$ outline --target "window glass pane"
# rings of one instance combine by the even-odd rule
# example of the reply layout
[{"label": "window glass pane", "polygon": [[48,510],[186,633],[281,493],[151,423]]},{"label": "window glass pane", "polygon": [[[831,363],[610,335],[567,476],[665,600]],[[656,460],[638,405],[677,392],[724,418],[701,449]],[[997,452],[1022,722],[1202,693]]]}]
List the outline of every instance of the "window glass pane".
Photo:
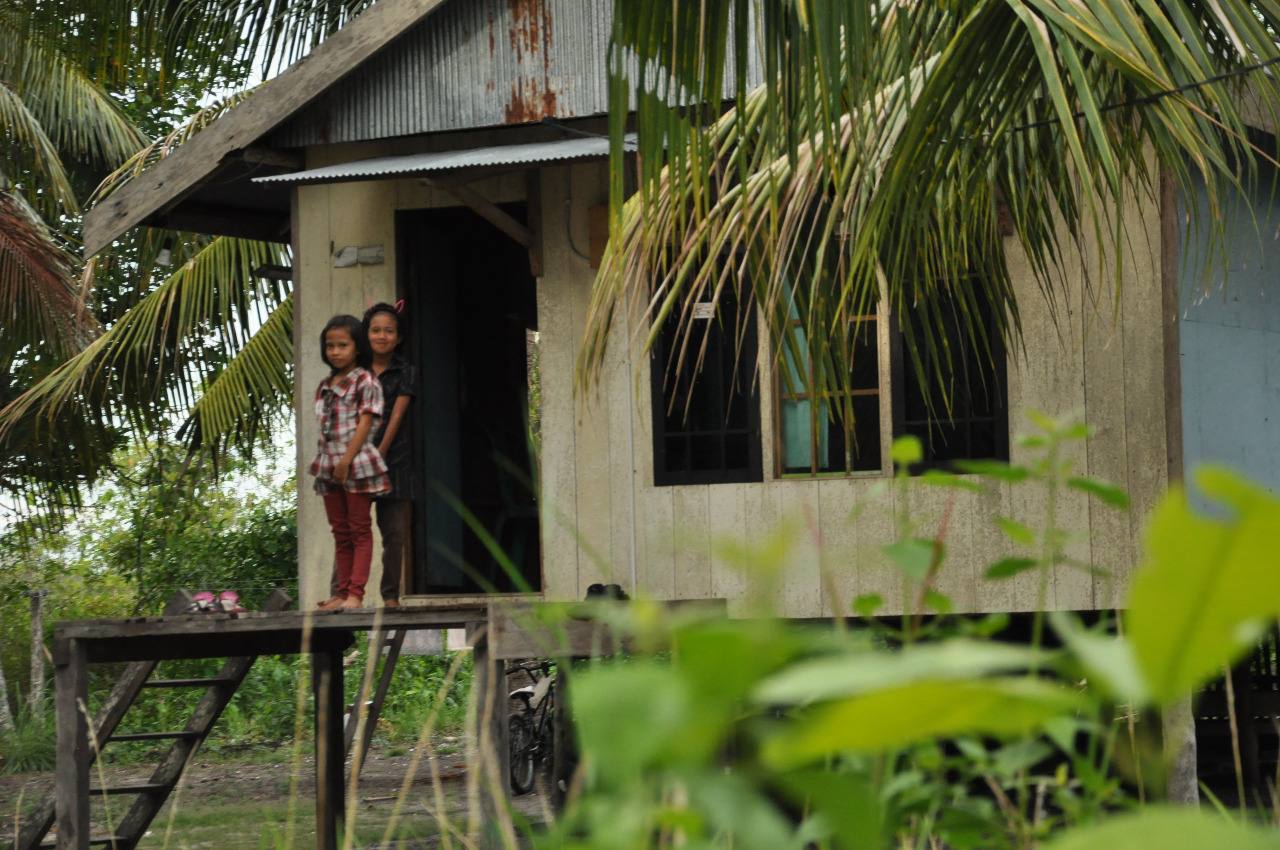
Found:
[{"label": "window glass pane", "polygon": [[[979,303],[979,315],[990,349],[981,341],[970,338],[974,332],[953,305],[945,302],[938,308],[944,319],[941,337],[926,338],[923,332],[924,316],[917,312],[907,314],[899,321],[910,329],[912,337],[896,328],[895,354],[901,349],[900,361],[894,362],[895,434],[914,434],[923,442],[924,462],[912,468],[913,473],[948,464],[957,459],[1008,459],[1005,353],[993,314]],[[916,371],[911,347],[915,346],[923,367],[924,380]],[[932,409],[925,403],[927,383]]]},{"label": "window glass pane", "polygon": [[845,422],[846,409],[843,403],[834,402],[822,404],[822,422],[825,426],[823,444],[820,448],[819,472],[875,471],[881,469],[879,404],[879,396],[856,396],[851,399],[852,421],[846,429]]},{"label": "window glass pane", "polygon": [[811,402],[807,400],[794,400],[784,399],[781,403],[781,424],[783,439],[783,467],[790,472],[811,472],[813,458],[813,452],[811,428]]},{"label": "window glass pane", "polygon": [[[692,319],[692,327],[682,329],[679,316],[672,316],[655,342],[651,364],[651,388],[656,485],[728,483],[762,480],[758,388],[753,379],[756,360],[755,310],[741,313],[732,292],[724,294],[711,317]],[[725,449],[728,433],[737,434],[731,453]],[[682,332],[688,332],[686,343],[682,348]]]},{"label": "window glass pane", "polygon": [[879,387],[879,370],[876,320],[861,320],[854,331],[853,358],[851,374],[851,386],[855,389],[874,389]]},{"label": "window glass pane", "polygon": [[783,342],[783,366],[782,391],[786,394],[805,394],[808,390],[805,384],[809,369],[809,360],[806,337],[802,328],[795,328],[790,337]]},{"label": "window glass pane", "polygon": [[666,470],[671,471],[681,471],[688,468],[687,438],[682,436],[667,437],[665,441],[666,459]]},{"label": "window glass pane", "polygon": [[869,471],[880,470],[882,461],[881,451],[880,396],[863,396],[854,398],[853,407],[855,420],[853,429],[855,444],[853,448],[854,465],[853,469],[859,471]]},{"label": "window glass pane", "polygon": [[709,471],[721,468],[723,463],[721,448],[722,439],[719,434],[695,436],[691,437],[691,469],[698,471]]}]

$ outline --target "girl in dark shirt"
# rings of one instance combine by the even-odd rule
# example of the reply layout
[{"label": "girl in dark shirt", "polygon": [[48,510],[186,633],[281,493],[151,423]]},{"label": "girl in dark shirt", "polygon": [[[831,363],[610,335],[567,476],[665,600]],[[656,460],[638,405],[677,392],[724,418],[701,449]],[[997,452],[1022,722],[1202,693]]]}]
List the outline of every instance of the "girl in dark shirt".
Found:
[{"label": "girl in dark shirt", "polygon": [[404,546],[411,518],[414,484],[408,422],[410,405],[416,393],[416,370],[398,353],[405,334],[399,309],[401,302],[394,306],[382,302],[369,308],[364,315],[363,322],[373,354],[372,370],[381,383],[384,400],[384,413],[372,441],[386,461],[392,491],[375,499],[377,521],[382,540],[382,565],[381,594],[386,607],[399,607]]}]

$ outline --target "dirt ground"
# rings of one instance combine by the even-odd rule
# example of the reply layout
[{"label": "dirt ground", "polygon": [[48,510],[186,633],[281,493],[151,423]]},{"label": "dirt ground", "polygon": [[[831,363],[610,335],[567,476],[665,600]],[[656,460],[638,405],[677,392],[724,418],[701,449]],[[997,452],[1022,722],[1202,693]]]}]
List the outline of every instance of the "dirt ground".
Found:
[{"label": "dirt ground", "polygon": [[[183,783],[155,820],[140,849],[179,848],[217,848],[221,850],[257,850],[261,848],[309,848],[314,846],[314,766],[310,755],[304,755],[294,764],[291,749],[285,747],[244,760],[216,761],[199,757],[184,775]],[[464,756],[447,750],[461,746],[446,738],[440,755],[420,759],[407,793],[401,793],[414,753],[392,755],[373,749],[361,774],[355,813],[354,847],[435,848],[442,829],[465,831],[470,809],[467,788],[467,771]],[[53,786],[51,773],[0,776],[0,812],[5,813],[0,845],[11,836],[15,816],[35,804]],[[515,816],[536,824],[550,817],[545,790],[514,798]],[[151,766],[107,767],[103,776],[94,768],[93,785],[147,781]],[[94,834],[103,830],[126,809],[129,797],[109,798],[110,810],[93,801]],[[432,785],[433,766],[440,778],[439,792]]]}]

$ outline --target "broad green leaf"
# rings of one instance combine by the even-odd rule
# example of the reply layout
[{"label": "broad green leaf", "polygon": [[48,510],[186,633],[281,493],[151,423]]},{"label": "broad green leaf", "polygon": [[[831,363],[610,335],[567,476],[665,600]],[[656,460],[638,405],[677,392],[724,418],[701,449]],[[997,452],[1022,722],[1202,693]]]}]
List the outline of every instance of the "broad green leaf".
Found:
[{"label": "broad green leaf", "polygon": [[1028,739],[1009,743],[999,748],[992,756],[992,771],[999,777],[1011,777],[1023,770],[1027,770],[1048,757],[1053,753],[1053,749],[1042,740]]},{"label": "broad green leaf", "polygon": [[1184,808],[1151,807],[1137,813],[1115,816],[1101,823],[1077,828],[1043,846],[1045,850],[1161,850],[1280,850],[1280,831],[1246,826],[1222,816],[1200,810]]},{"label": "broad green leaf", "polygon": [[695,717],[698,707],[683,678],[671,666],[652,661],[640,661],[629,664],[601,666],[575,676],[573,697],[583,751],[593,754],[592,764],[604,781],[618,782],[637,777],[644,769],[686,760],[695,761],[706,752],[706,743],[694,739],[689,732],[698,725]]},{"label": "broad green leaf", "polygon": [[928,470],[915,480],[924,485],[964,490],[970,492],[982,492],[982,487],[979,483],[953,474],[938,470]]},{"label": "broad green leaf", "polygon": [[687,784],[691,803],[704,813],[713,837],[719,838],[718,844],[752,850],[787,850],[790,846],[799,849],[801,845],[787,821],[771,801],[742,777],[729,773],[704,773],[693,776]]},{"label": "broad green leaf", "polygon": [[896,465],[907,466],[921,462],[923,458],[923,448],[919,439],[912,435],[903,435],[894,440],[891,447],[891,458]]},{"label": "broad green leaf", "polygon": [[783,774],[779,781],[784,793],[804,810],[810,810],[821,819],[829,834],[838,839],[837,846],[841,848],[873,848],[882,846],[882,836],[884,813],[879,799],[870,782],[861,777],[842,774],[828,770],[814,770]]},{"label": "broad green leaf", "polygon": [[873,593],[860,595],[854,600],[852,607],[853,612],[858,615],[864,617],[872,617],[884,604],[884,599],[878,594]]},{"label": "broad green leaf", "polygon": [[[924,579],[933,563],[935,555],[935,541],[924,538],[912,538],[898,541],[883,547],[883,551],[901,571],[911,578],[919,581]],[[940,549],[942,544],[936,544]]]},{"label": "broad green leaf", "polygon": [[924,598],[925,605],[940,614],[946,614],[954,610],[954,605],[950,597],[934,589],[930,589],[925,593]]},{"label": "broad green leaf", "polygon": [[1155,511],[1148,526],[1146,563],[1134,574],[1129,595],[1127,630],[1139,667],[1154,701],[1162,703],[1178,699],[1219,673],[1255,641],[1260,624],[1280,616],[1280,570],[1275,569],[1275,542],[1280,534],[1280,502],[1225,470],[1210,470],[1197,476],[1207,497],[1235,511],[1228,520],[1208,518],[1193,510],[1183,489],[1172,488]]},{"label": "broad green leaf", "polygon": [[1014,542],[1024,545],[1034,545],[1036,538],[1035,532],[1023,524],[1010,518],[1001,516],[996,518],[995,523],[1007,537]]},{"label": "broad green leaf", "polygon": [[1127,493],[1119,487],[1091,478],[1079,477],[1071,477],[1067,482],[1068,486],[1095,497],[1107,505],[1120,509],[1127,509],[1129,505],[1129,499]]},{"label": "broad green leaf", "polygon": [[975,734],[1005,737],[1024,734],[1043,725],[1048,719],[1077,710],[1081,702],[1073,692],[1041,680],[1004,678],[998,679],[918,682],[895,687],[882,688],[857,697],[817,706],[787,729],[764,742],[762,754],[766,762],[778,767],[798,766],[841,753],[875,753],[935,738]]},{"label": "broad green leaf", "polygon": [[1030,472],[1024,467],[993,460],[956,460],[955,464],[956,468],[963,473],[979,475],[997,480],[1016,483],[1025,480]]},{"label": "broad green leaf", "polygon": [[757,702],[768,704],[802,704],[868,693],[877,689],[926,680],[955,680],[1025,670],[1044,662],[1046,655],[1026,647],[957,638],[940,643],[919,645],[893,652],[886,651],[849,653],[824,657],[794,664],[762,682],[752,695]]},{"label": "broad green leaf", "polygon": [[1118,636],[1112,637],[1085,630],[1074,616],[1063,612],[1055,612],[1049,615],[1051,623],[1070,651],[1081,664],[1091,679],[1095,679],[1109,695],[1119,702],[1142,707],[1149,699],[1148,690],[1130,644],[1126,638]]},{"label": "broad green leaf", "polygon": [[988,567],[985,574],[987,578],[994,579],[1005,578],[1013,576],[1037,566],[1038,562],[1035,559],[1012,557],[1003,559],[994,563]]}]

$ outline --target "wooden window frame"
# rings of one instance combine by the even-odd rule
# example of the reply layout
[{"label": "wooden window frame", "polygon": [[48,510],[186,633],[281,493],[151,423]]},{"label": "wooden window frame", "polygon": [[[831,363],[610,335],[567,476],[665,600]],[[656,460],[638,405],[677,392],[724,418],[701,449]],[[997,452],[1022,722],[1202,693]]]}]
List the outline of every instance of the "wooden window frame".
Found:
[{"label": "wooden window frame", "polygon": [[[811,468],[809,472],[789,471],[785,464],[785,447],[782,417],[782,406],[785,401],[802,401],[812,398],[809,392],[792,393],[787,391],[783,371],[786,367],[782,359],[774,358],[773,394],[772,405],[774,478],[796,480],[879,477],[892,474],[891,451],[892,437],[888,430],[892,423],[890,405],[885,404],[885,388],[890,386],[890,340],[886,304],[877,303],[877,312],[851,317],[851,322],[875,321],[878,377],[876,390],[854,390],[837,395],[855,397],[876,395],[879,399],[880,465],[879,469],[821,471],[817,469],[817,405],[810,405]],[[789,323],[792,328],[798,327],[803,323],[796,318]],[[809,377],[812,382],[812,362]]]},{"label": "wooden window frame", "polygon": [[[895,472],[891,454],[892,441],[905,432],[905,393],[899,389],[905,385],[905,359],[902,344],[903,337],[896,317],[881,300],[874,315],[860,316],[854,320],[876,319],[880,406],[879,421],[881,464],[878,470],[794,472],[786,470],[785,459],[782,408],[783,401],[808,398],[806,393],[793,394],[786,391],[783,371],[785,364],[778,358],[773,358],[773,397],[771,401],[773,429],[773,456],[774,478],[782,480],[800,480],[891,477]],[[1008,371],[1007,354],[1003,347],[995,365],[995,376],[1000,394],[1004,428],[995,428],[996,456],[1008,459],[1010,442],[1008,410]],[[948,462],[928,462],[912,467],[911,474],[918,474],[931,469],[945,468]],[[861,390],[852,394],[864,394]]]}]

